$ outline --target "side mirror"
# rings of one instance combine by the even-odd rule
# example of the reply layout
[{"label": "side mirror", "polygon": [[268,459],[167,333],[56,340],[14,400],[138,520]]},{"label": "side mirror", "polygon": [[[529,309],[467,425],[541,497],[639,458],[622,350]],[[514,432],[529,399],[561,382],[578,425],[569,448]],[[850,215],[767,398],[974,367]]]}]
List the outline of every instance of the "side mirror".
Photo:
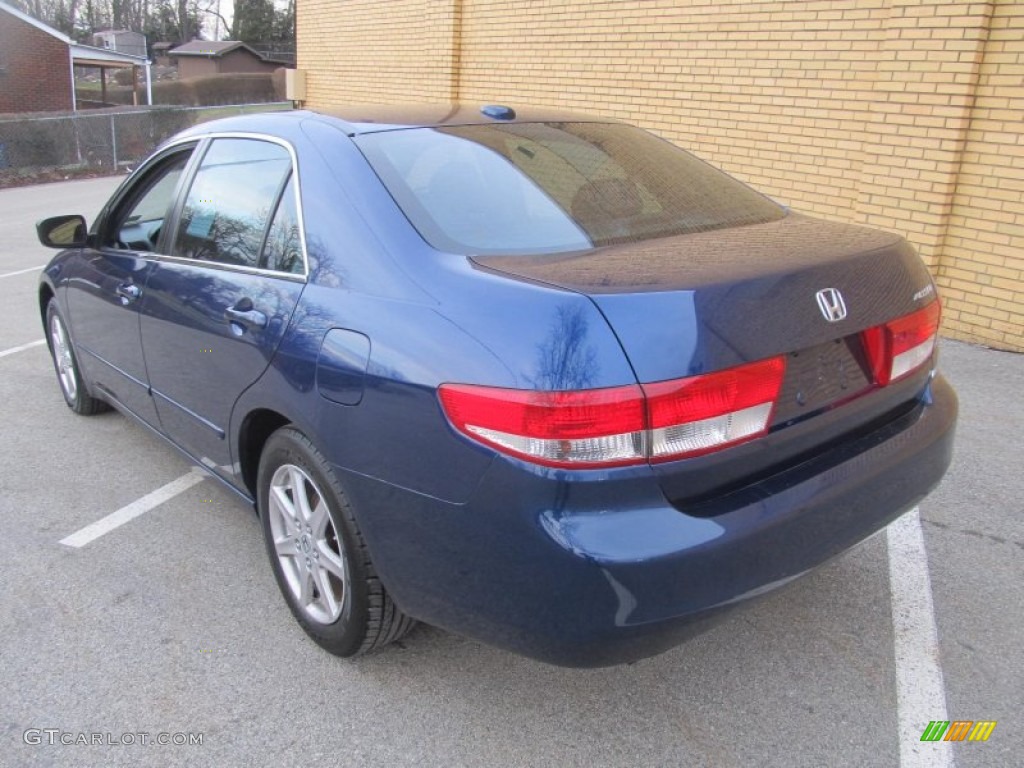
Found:
[{"label": "side mirror", "polygon": [[85,218],[80,215],[63,215],[40,220],[36,225],[37,234],[40,242],[45,246],[52,248],[74,248],[86,246],[87,240],[87,228]]}]

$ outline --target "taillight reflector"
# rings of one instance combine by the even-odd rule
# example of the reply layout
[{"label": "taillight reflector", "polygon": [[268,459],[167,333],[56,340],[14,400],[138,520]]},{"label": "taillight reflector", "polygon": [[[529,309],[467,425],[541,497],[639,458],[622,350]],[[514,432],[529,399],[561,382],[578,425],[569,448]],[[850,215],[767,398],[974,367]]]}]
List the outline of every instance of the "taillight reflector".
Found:
[{"label": "taillight reflector", "polygon": [[508,389],[446,383],[438,389],[442,407],[453,426],[465,435],[505,453],[547,466],[585,468],[629,465],[648,461],[663,461],[706,453],[766,434],[784,376],[785,358],[779,357],[713,373],[671,381],[603,389],[550,392]]},{"label": "taillight reflector", "polygon": [[875,382],[880,386],[885,386],[910,374],[930,359],[933,351],[941,319],[941,309],[939,301],[935,300],[923,308],[885,324],[864,331],[862,335],[863,344],[870,364]]}]

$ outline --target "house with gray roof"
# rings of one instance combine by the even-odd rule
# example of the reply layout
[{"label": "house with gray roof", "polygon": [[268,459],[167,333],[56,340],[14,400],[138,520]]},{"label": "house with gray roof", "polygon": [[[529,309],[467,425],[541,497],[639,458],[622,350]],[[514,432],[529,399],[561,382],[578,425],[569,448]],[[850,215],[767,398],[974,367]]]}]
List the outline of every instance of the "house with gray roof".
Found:
[{"label": "house with gray roof", "polygon": [[266,58],[242,41],[193,41],[176,47],[168,52],[168,56],[177,63],[179,78],[185,78],[215,74],[272,72],[279,67],[286,66],[284,62]]}]

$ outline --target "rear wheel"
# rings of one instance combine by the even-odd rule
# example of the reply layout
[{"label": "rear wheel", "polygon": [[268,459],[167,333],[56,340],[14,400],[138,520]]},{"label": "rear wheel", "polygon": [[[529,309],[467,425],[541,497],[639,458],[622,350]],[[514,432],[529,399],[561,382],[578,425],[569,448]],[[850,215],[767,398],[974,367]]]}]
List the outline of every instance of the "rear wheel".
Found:
[{"label": "rear wheel", "polygon": [[59,310],[55,299],[51,299],[47,306],[47,340],[61,390],[68,407],[80,415],[92,415],[109,409],[108,405],[103,401],[90,395],[82,379],[68,331]]},{"label": "rear wheel", "polygon": [[293,427],[284,427],[269,437],[261,457],[258,476],[258,506],[267,549],[278,585],[297,621],[317,644],[338,656],[354,656],[377,649],[407,634],[415,624],[396,607],[378,578],[348,502],[330,466],[309,440]]}]

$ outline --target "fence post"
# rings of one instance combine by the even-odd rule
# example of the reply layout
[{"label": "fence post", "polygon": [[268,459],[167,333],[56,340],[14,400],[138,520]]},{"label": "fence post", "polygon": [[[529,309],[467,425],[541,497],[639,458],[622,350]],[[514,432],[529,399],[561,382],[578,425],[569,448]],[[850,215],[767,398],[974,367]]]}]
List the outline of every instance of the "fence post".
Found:
[{"label": "fence post", "polygon": [[113,166],[116,173],[118,167],[116,131],[113,112],[109,115],[110,121],[110,127],[112,147],[112,152]]},{"label": "fence post", "polygon": [[77,164],[81,166],[83,162],[82,156],[79,125],[80,121],[75,114],[71,114],[71,121],[75,144],[75,148]]}]

